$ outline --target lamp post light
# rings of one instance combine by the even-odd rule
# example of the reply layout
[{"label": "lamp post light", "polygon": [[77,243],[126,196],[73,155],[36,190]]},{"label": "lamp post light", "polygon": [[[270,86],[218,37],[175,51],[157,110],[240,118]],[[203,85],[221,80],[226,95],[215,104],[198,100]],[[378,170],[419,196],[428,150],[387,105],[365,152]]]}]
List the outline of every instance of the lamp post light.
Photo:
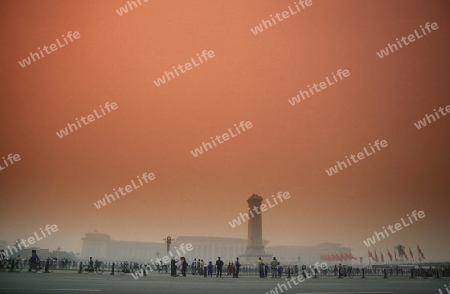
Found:
[{"label": "lamp post light", "polygon": [[175,241],[175,239],[170,237],[170,234],[169,236],[163,239],[167,245],[167,254],[169,254],[170,248],[170,244]]}]

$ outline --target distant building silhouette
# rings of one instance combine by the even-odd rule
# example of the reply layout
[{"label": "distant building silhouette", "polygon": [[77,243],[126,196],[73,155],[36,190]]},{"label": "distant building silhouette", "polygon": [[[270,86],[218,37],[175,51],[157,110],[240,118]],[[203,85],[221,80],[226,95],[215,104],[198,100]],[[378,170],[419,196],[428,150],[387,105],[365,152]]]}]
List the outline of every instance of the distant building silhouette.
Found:
[{"label": "distant building silhouette", "polygon": [[[84,237],[82,238],[83,242],[81,254],[81,259],[89,259],[90,256],[106,261],[149,261],[157,258],[161,258],[166,255],[166,245],[162,240],[161,235],[161,242],[142,242],[114,240],[108,235],[103,233],[86,233]],[[196,258],[201,258],[206,262],[216,260],[219,255],[224,262],[233,262],[240,254],[245,253],[248,245],[248,239],[205,236],[177,236],[175,241],[171,246],[173,254],[176,255],[175,248],[179,248],[180,244],[192,243],[193,250],[183,255],[190,261]],[[316,246],[265,246],[270,242],[266,240],[262,240],[262,245],[266,247],[266,252],[276,257],[283,264],[289,263],[294,264],[298,263],[300,258],[301,263],[308,264],[313,264],[321,260],[321,256],[328,254],[341,253],[351,253],[351,249],[344,247],[337,243],[323,243]]]}]

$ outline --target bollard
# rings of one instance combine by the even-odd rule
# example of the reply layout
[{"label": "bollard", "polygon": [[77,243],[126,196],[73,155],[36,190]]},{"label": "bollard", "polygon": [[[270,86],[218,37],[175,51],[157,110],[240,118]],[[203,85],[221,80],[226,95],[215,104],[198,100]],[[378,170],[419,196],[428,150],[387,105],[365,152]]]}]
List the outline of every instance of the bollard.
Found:
[{"label": "bollard", "polygon": [[45,264],[45,269],[44,273],[50,273],[49,270],[49,262],[50,258],[47,258],[46,265]]},{"label": "bollard", "polygon": [[365,270],[363,267],[362,272],[362,277],[361,278],[365,279],[366,278],[365,275]]},{"label": "bollard", "polygon": [[204,277],[207,277],[207,267],[205,264],[204,269]]},{"label": "bollard", "polygon": [[385,267],[384,269],[383,272],[384,270],[384,275],[383,279],[387,279],[388,278],[387,273],[387,271]]},{"label": "bollard", "polygon": [[413,267],[412,269],[411,267],[410,272],[411,274],[410,279],[415,279]]},{"label": "bollard", "polygon": [[112,270],[110,274],[111,275],[115,275],[114,271],[115,269],[115,263],[113,262],[112,266]]},{"label": "bollard", "polygon": [[79,269],[77,274],[82,274],[82,261],[80,261],[80,264]]},{"label": "bollard", "polygon": [[147,276],[147,266],[144,266],[143,272],[144,276]]},{"label": "bollard", "polygon": [[287,275],[287,279],[290,279],[291,277],[290,265],[289,267],[288,265]]}]

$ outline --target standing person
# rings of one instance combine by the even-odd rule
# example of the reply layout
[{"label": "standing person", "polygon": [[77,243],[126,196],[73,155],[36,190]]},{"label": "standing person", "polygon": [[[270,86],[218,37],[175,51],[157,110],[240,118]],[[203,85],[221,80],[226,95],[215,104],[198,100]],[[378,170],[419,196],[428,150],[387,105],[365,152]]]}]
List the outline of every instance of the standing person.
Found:
[{"label": "standing person", "polygon": [[260,278],[264,278],[264,264],[262,259],[260,258],[262,257],[259,257],[258,262],[258,266]]},{"label": "standing person", "polygon": [[93,267],[94,263],[92,257],[90,257],[89,264],[89,268],[88,266],[89,271],[94,271],[94,265]]},{"label": "standing person", "polygon": [[32,268],[32,266],[33,266],[39,269],[38,262],[39,262],[39,258],[37,254],[37,252],[36,250],[32,250],[32,255],[30,259],[29,260],[29,269],[28,271],[30,272]]},{"label": "standing person", "polygon": [[[281,278],[283,270],[283,268],[280,264],[280,262],[278,262],[277,267],[278,274],[278,278]],[[298,273],[298,267],[297,269],[297,275]]]},{"label": "standing person", "polygon": [[173,277],[177,277],[177,268],[176,263],[179,262],[175,260],[175,257],[172,257],[171,262],[171,276]]},{"label": "standing person", "polygon": [[6,269],[6,262],[8,258],[8,256],[5,252],[4,249],[1,249],[0,254],[0,269]]},{"label": "standing person", "polygon": [[8,258],[8,256],[3,248],[2,250],[1,248],[0,253],[0,260],[7,260]]},{"label": "standing person", "polygon": [[186,278],[186,270],[188,266],[187,261],[184,257],[181,257],[181,272],[184,278],[185,276]]},{"label": "standing person", "polygon": [[196,258],[194,258],[194,261],[192,263],[192,269],[191,267],[192,271],[192,275],[195,275],[196,273],[196,264],[197,266]]},{"label": "standing person", "polygon": [[204,273],[204,261],[202,260],[200,260],[199,267],[199,275],[203,275]]},{"label": "standing person", "polygon": [[216,278],[219,277],[219,273],[221,278],[222,276],[222,268],[224,264],[224,263],[220,258],[219,256],[218,259],[216,262],[217,271]]},{"label": "standing person", "polygon": [[236,270],[235,277],[238,278],[239,278],[239,269],[241,265],[239,261],[239,260],[238,256],[236,259],[235,266]]},{"label": "standing person", "polygon": [[209,261],[208,268],[207,267],[208,275],[208,276],[212,277],[213,269],[213,265],[211,261]]},{"label": "standing person", "polygon": [[277,257],[273,257],[273,259],[270,264],[271,271],[272,275],[272,278],[276,278],[277,274],[277,270],[278,262],[276,258]]},{"label": "standing person", "polygon": [[163,270],[164,270],[167,275],[168,272],[168,264],[164,263],[163,263],[162,259],[160,262]]}]

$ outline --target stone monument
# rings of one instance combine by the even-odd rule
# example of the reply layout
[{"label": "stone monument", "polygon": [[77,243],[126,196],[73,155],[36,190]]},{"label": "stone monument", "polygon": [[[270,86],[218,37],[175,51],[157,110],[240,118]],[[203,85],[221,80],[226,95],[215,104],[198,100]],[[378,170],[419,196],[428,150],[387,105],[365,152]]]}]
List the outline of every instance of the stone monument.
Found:
[{"label": "stone monument", "polygon": [[239,258],[241,264],[245,265],[253,265],[257,264],[258,257],[261,257],[264,263],[270,263],[272,255],[265,253],[262,236],[262,212],[260,208],[263,198],[257,194],[253,194],[247,201],[248,205],[248,212],[242,215],[247,216],[248,222],[248,237],[246,249],[245,254],[240,255]]}]

